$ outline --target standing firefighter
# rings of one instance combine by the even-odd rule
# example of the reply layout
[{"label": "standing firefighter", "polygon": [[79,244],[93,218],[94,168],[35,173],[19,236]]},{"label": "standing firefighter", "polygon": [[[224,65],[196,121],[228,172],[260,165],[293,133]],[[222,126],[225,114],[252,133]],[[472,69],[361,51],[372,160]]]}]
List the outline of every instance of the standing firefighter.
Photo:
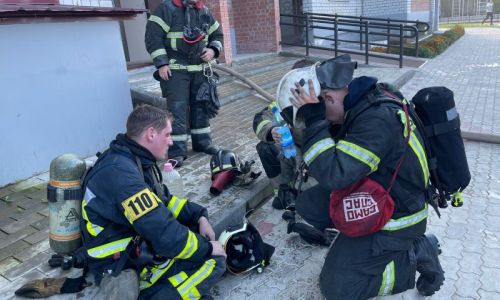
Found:
[{"label": "standing firefighter", "polygon": [[[321,230],[334,227],[341,232],[327,255],[320,277],[320,288],[326,299],[363,299],[402,292],[415,286],[422,295],[430,296],[439,289],[445,279],[438,259],[439,245],[434,235],[425,235],[427,214],[426,192],[429,186],[429,172],[421,134],[415,127],[408,113],[411,109],[399,92],[386,93],[383,85],[377,83],[377,78],[363,76],[352,79],[355,64],[347,54],[323,63],[316,68],[312,77],[303,77],[307,83],[303,86],[296,82],[297,74],[287,74],[282,81],[289,87],[277,96],[286,120],[292,120],[294,126],[304,126],[303,158],[310,174],[320,184],[300,194],[296,201],[296,210],[308,222]],[[332,125],[341,125],[340,131],[332,132]],[[296,69],[305,75],[310,74],[309,70]],[[421,274],[416,281],[416,270]]]},{"label": "standing firefighter", "polygon": [[222,49],[223,35],[219,24],[214,18],[207,7],[199,0],[167,0],[162,2],[156,11],[150,17],[147,24],[145,38],[146,47],[152,58],[158,74],[155,78],[159,79],[163,97],[167,97],[167,106],[174,116],[172,140],[173,138],[174,144],[169,151],[169,157],[178,161],[177,166],[181,166],[183,161],[187,156],[188,125],[190,129],[193,150],[210,154],[215,154],[217,149],[213,146],[210,134],[209,115],[207,111],[207,103],[196,99],[200,87],[207,79],[204,74],[210,73],[208,62],[218,57]]}]

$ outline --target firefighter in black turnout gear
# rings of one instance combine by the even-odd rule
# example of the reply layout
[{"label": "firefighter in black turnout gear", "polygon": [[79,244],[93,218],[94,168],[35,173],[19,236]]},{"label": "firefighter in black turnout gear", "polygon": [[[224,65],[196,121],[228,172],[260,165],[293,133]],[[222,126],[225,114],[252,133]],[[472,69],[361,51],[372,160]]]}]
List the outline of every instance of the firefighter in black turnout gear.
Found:
[{"label": "firefighter in black turnout gear", "polygon": [[207,7],[199,0],[167,0],[162,2],[158,8],[149,18],[146,28],[145,41],[146,47],[152,58],[157,70],[155,78],[159,79],[162,94],[167,100],[167,108],[174,114],[173,132],[172,136],[174,144],[169,151],[169,157],[178,161],[178,166],[182,165],[183,160],[187,158],[188,127],[190,130],[193,150],[213,155],[217,149],[213,146],[210,133],[209,114],[207,114],[207,103],[196,99],[201,85],[208,80],[205,75],[211,73],[208,62],[218,57],[222,49],[223,35],[219,23],[215,20]]},{"label": "firefighter in black turnout gear", "polygon": [[[415,287],[416,270],[420,273],[416,286],[421,295],[433,295],[443,283],[444,275],[438,257],[440,251],[437,239],[432,235],[425,235],[428,209],[426,191],[429,185],[429,173],[421,135],[400,105],[383,100],[394,100],[394,95],[389,96],[383,92],[376,78],[362,76],[352,80],[355,65],[347,54],[325,62],[318,66],[314,78],[304,78],[308,84],[302,86],[297,82],[289,82],[289,95],[278,95],[278,99],[290,99],[294,111],[293,120],[296,126],[301,119],[305,125],[303,155],[309,174],[317,180],[320,185],[300,194],[296,201],[296,211],[308,222],[321,230],[334,227],[331,217],[330,204],[330,194],[355,184],[367,176],[387,189],[395,169],[399,170],[390,194],[395,204],[392,216],[384,226],[376,232],[356,237],[350,237],[341,232],[329,251],[320,275],[320,288],[326,299],[365,299],[382,295],[396,294]],[[342,125],[339,131],[332,131],[332,125]],[[318,82],[322,92],[314,89]],[[395,167],[403,156],[401,167]],[[281,104],[282,111],[288,111]]]},{"label": "firefighter in black turnout gear", "polygon": [[207,210],[202,206],[170,194],[167,186],[162,184],[161,173],[156,161],[165,159],[165,154],[171,144],[171,115],[167,112],[149,105],[142,105],[134,109],[127,119],[127,134],[119,134],[86,175],[83,183],[84,191],[81,223],[89,270],[94,276],[98,284],[104,275],[118,276],[123,269],[135,269],[139,276],[140,299],[198,299],[207,294],[212,286],[225,270],[225,253],[220,243],[215,240],[215,234],[207,218]]}]

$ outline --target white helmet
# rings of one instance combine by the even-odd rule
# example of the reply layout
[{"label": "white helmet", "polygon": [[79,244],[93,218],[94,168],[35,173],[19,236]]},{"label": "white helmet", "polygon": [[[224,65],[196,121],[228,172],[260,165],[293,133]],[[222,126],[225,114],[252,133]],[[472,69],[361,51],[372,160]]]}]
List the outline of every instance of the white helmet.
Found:
[{"label": "white helmet", "polygon": [[316,74],[316,68],[318,63],[314,64],[314,65],[302,68],[295,69],[290,71],[283,76],[278,85],[277,92],[277,100],[283,119],[291,126],[295,128],[303,128],[305,124],[303,120],[296,120],[297,112],[297,108],[292,105],[290,99],[294,97],[290,89],[295,88],[295,83],[298,82],[302,85],[306,93],[309,94],[309,86],[308,81],[310,78],[313,82],[314,90],[317,97],[320,93],[320,84]]}]

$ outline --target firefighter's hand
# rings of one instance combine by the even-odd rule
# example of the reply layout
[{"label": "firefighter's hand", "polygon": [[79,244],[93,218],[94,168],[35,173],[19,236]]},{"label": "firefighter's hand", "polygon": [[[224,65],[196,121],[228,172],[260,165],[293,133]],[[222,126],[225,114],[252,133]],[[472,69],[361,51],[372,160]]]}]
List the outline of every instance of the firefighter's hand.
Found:
[{"label": "firefighter's hand", "polygon": [[227,255],[220,242],[218,241],[210,241],[210,242],[212,245],[212,256],[222,256],[226,258],[227,256]]},{"label": "firefighter's hand", "polygon": [[215,239],[215,233],[212,227],[207,218],[202,216],[199,220],[198,222],[199,224],[199,233],[203,236],[207,238],[211,241],[214,241]]},{"label": "firefighter's hand", "polygon": [[281,136],[277,131],[278,127],[273,127],[271,131],[271,135],[273,140],[276,144],[278,146],[280,146],[281,142]]},{"label": "firefighter's hand", "polygon": [[171,77],[171,71],[168,65],[164,65],[159,68],[159,74],[162,79],[166,81]]},{"label": "firefighter's hand", "polygon": [[290,99],[291,103],[296,107],[299,108],[303,106],[304,105],[312,103],[317,103],[320,101],[319,100],[315,94],[315,92],[313,82],[310,78],[308,81],[309,90],[307,94],[306,92],[302,85],[298,82],[295,83],[295,88],[290,88],[291,92],[294,97]]},{"label": "firefighter's hand", "polygon": [[210,48],[204,48],[200,57],[204,62],[208,62],[212,60],[214,58],[215,54],[214,50]]}]

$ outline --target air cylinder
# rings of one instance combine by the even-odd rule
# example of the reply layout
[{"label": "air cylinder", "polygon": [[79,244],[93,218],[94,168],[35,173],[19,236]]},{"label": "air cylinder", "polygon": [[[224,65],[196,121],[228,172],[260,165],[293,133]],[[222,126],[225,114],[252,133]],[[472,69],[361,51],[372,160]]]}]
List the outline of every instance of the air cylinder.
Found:
[{"label": "air cylinder", "polygon": [[69,254],[81,246],[80,219],[83,194],[80,184],[80,181],[86,169],[85,161],[75,154],[63,154],[52,160],[50,166],[50,180],[47,189],[47,197],[49,204],[49,225],[50,229],[49,236],[49,243],[50,247],[54,252],[64,254]]}]

